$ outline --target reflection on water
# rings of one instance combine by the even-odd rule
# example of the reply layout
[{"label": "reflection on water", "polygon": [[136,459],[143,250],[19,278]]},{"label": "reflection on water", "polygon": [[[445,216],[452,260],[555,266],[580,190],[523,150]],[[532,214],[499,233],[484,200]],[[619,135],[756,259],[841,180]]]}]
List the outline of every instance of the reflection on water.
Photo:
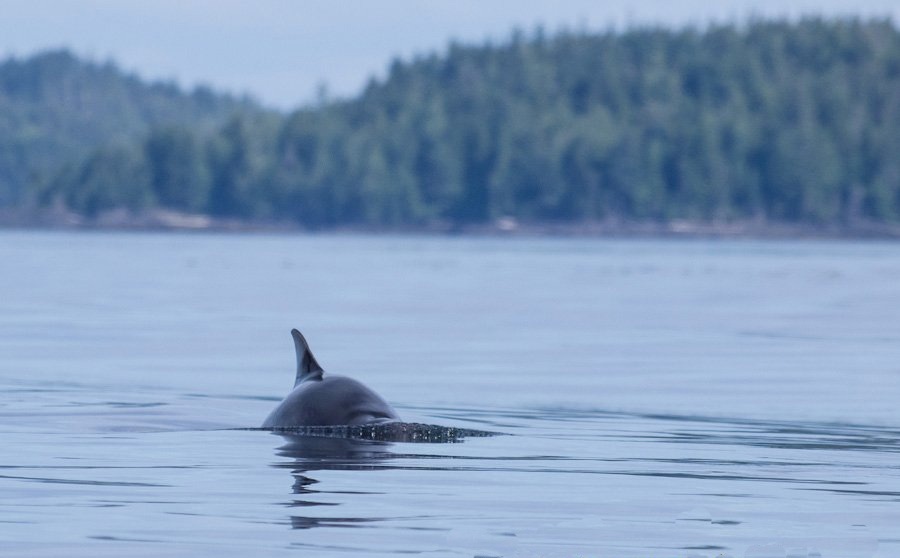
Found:
[{"label": "reflection on water", "polygon": [[[303,497],[293,499],[285,505],[290,508],[302,508],[320,506],[339,506],[338,502],[319,501],[314,498],[325,491],[315,486],[320,482],[309,474],[322,470],[347,470],[356,471],[373,470],[391,459],[390,443],[349,438],[303,436],[287,434],[281,434],[288,443],[278,448],[277,455],[291,459],[290,461],[273,464],[273,467],[290,469],[290,473],[293,478],[292,493]],[[387,519],[371,517],[340,517],[332,515],[325,517],[314,517],[292,513],[289,516],[292,529],[309,529],[319,527],[356,527]],[[354,498],[373,492],[353,491]]]},{"label": "reflection on water", "polygon": [[[293,459],[293,463],[306,470],[329,469],[355,469],[361,464],[366,466],[376,464],[382,459],[389,458],[392,454],[389,450],[391,443],[383,441],[373,441],[351,438],[321,437],[286,434],[280,434],[287,443],[277,448],[277,455]],[[285,466],[279,463],[278,467]]]},{"label": "reflection on water", "polygon": [[[290,469],[294,479],[292,490],[295,495],[304,495],[303,499],[293,499],[286,507],[338,506],[338,502],[326,502],[310,499],[323,492],[313,486],[320,482],[309,474],[322,470],[367,471],[396,467],[391,463],[401,457],[408,459],[414,456],[392,452],[392,446],[398,443],[423,444],[460,443],[467,437],[488,437],[498,434],[479,430],[412,423],[384,423],[368,425],[281,428],[271,429],[287,442],[275,450],[278,456],[289,458],[291,461],[274,463],[273,467]],[[389,520],[383,517],[313,517],[290,514],[292,529],[309,529],[317,527],[358,527],[370,523]],[[353,495],[378,494],[365,491],[355,491]],[[419,459],[427,456],[415,455]]]}]

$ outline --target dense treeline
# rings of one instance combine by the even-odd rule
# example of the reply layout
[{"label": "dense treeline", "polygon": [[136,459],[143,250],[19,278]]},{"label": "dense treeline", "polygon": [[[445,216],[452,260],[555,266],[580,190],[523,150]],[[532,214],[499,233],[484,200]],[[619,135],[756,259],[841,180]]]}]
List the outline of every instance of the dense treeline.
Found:
[{"label": "dense treeline", "polygon": [[210,136],[199,135],[192,126],[160,126],[138,143],[107,146],[66,167],[40,188],[39,203],[57,203],[89,216],[116,206],[136,209],[159,207],[244,219],[293,220],[310,227],[349,225],[398,226],[481,223],[508,216],[527,222],[669,221],[681,218],[700,222],[749,220],[820,224],[900,221],[900,32],[888,21],[806,19],[799,22],[762,21],[679,31],[655,28],[603,33],[515,34],[502,45],[450,46],[446,53],[393,63],[385,80],[373,81],[358,98],[320,103],[285,116],[243,112]]},{"label": "dense treeline", "polygon": [[258,110],[249,102],[217,94],[202,86],[187,94],[168,82],[147,84],[135,77],[124,73],[111,63],[98,64],[81,61],[65,50],[47,52],[24,60],[10,59],[0,63],[0,208],[35,202],[36,189],[66,162],[82,160],[98,147],[116,144],[134,144],[155,127],[171,124],[187,125],[198,138],[217,129],[234,113]]}]

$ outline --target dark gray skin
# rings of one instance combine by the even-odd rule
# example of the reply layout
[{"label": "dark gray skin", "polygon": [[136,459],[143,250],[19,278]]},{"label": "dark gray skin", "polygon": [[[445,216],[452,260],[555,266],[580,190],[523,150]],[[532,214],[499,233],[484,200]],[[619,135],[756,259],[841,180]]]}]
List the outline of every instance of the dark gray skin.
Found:
[{"label": "dark gray skin", "polygon": [[305,338],[294,328],[291,332],[294,342],[297,359],[297,373],[294,388],[263,422],[262,428],[280,428],[314,426],[354,425],[400,421],[397,413],[383,398],[361,383],[353,379],[334,375],[324,376],[324,371],[311,352]]}]

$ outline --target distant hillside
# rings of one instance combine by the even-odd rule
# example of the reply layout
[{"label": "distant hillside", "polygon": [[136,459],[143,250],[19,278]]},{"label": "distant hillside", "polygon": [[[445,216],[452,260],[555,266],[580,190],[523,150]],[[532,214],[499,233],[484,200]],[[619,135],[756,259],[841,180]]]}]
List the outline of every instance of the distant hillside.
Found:
[{"label": "distant hillside", "polygon": [[30,187],[58,171],[62,163],[83,158],[101,145],[134,143],[155,128],[167,125],[186,126],[199,133],[217,128],[235,112],[255,109],[249,102],[218,94],[201,87],[188,94],[172,84],[146,82],[123,72],[112,63],[100,64],[80,60],[67,51],[59,50],[36,55],[26,59],[10,59],[0,63],[0,207],[26,202]]},{"label": "distant hillside", "polygon": [[[506,43],[475,46],[452,45],[442,54],[393,63],[385,80],[374,81],[357,98],[306,108],[286,116],[241,113],[210,135],[199,133],[201,123],[184,119],[182,126],[159,126],[130,146],[114,145],[116,126],[109,129],[109,142],[33,187],[33,199],[43,206],[62,207],[90,219],[124,208],[133,213],[162,209],[240,220],[292,222],[305,227],[440,228],[523,224],[583,226],[752,223],[760,227],[788,225],[842,229],[900,224],[900,33],[889,21],[807,19],[797,22],[761,21],[696,29],[640,28],[622,32],[513,35]],[[153,105],[149,93],[123,113],[132,114]],[[114,91],[128,87],[110,79]],[[69,110],[52,119],[72,118]],[[32,152],[18,151],[28,161]]]}]

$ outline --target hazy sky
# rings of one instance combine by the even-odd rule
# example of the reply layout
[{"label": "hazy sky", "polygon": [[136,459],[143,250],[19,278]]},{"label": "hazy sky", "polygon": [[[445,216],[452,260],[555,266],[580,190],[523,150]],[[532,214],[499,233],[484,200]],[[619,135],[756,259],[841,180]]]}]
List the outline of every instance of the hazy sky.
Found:
[{"label": "hazy sky", "polygon": [[65,47],[96,60],[114,59],[121,67],[151,79],[173,79],[185,86],[207,83],[218,89],[249,94],[267,104],[287,109],[312,99],[318,83],[327,83],[331,92],[343,96],[357,92],[371,75],[382,75],[390,59],[443,49],[450,39],[473,42],[506,37],[514,26],[529,29],[541,23],[550,31],[562,27],[597,29],[650,22],[674,26],[711,21],[741,21],[750,16],[790,16],[805,14],[888,16],[900,22],[900,0],[580,0],[218,0],[0,0],[0,56],[22,56],[50,48]]}]

